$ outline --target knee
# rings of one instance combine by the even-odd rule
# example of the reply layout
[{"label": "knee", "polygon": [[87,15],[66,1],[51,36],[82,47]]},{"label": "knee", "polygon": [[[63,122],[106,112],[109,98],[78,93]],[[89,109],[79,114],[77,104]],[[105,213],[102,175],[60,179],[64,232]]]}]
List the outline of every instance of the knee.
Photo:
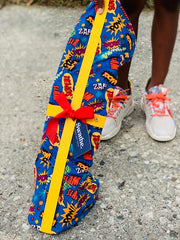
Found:
[{"label": "knee", "polygon": [[121,0],[121,3],[128,16],[134,15],[138,14],[136,15],[140,14],[145,5],[146,0]]},{"label": "knee", "polygon": [[164,9],[169,12],[173,13],[179,10],[180,0],[160,0],[160,2]]}]

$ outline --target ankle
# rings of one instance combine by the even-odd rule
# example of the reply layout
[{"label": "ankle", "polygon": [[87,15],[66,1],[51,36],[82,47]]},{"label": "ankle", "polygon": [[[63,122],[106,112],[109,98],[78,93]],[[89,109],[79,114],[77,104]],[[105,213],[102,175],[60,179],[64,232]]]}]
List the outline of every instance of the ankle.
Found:
[{"label": "ankle", "polygon": [[163,86],[164,82],[164,78],[163,80],[159,79],[149,78],[149,80],[147,82],[145,89],[147,91],[149,91],[149,89],[155,86],[161,85],[162,84]]},{"label": "ankle", "polygon": [[117,87],[119,87],[124,90],[126,90],[127,94],[130,95],[131,93],[131,88],[130,83],[128,80],[127,82],[119,85],[118,83]]},{"label": "ankle", "polygon": [[119,84],[116,85],[124,90],[128,89],[129,87],[128,81],[127,83]]}]

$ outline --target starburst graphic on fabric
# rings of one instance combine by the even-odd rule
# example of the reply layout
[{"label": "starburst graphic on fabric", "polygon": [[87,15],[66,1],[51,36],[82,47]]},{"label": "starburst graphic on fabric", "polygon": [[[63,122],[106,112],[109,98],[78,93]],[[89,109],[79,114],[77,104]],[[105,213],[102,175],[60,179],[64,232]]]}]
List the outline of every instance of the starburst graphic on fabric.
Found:
[{"label": "starburst graphic on fabric", "polygon": [[80,195],[79,200],[78,198],[79,204],[80,206],[84,206],[85,205],[87,201],[90,197],[87,193],[83,193],[85,194]]},{"label": "starburst graphic on fabric", "polygon": [[108,31],[106,32],[111,31],[111,34],[115,33],[113,34],[117,35],[117,32],[122,30],[123,27],[125,27],[125,19],[123,19],[123,16],[119,14],[118,13],[117,17],[113,17],[113,21],[110,21],[110,25],[106,27],[109,28],[106,30]]},{"label": "starburst graphic on fabric", "polygon": [[120,41],[119,43],[119,39],[112,38],[112,39],[105,42],[104,43],[104,47],[110,50],[114,49],[118,47],[119,47]]},{"label": "starburst graphic on fabric", "polygon": [[92,179],[89,175],[86,180],[80,185],[79,190],[83,191],[85,188],[86,190],[88,186],[92,184]]},{"label": "starburst graphic on fabric", "polygon": [[29,214],[33,215],[35,213],[35,209],[34,204],[31,204],[29,210]]},{"label": "starburst graphic on fabric", "polygon": [[40,184],[45,184],[47,181],[47,172],[44,171],[44,172],[37,175],[37,179]]},{"label": "starburst graphic on fabric", "polygon": [[39,159],[41,160],[40,164],[43,164],[43,168],[44,166],[45,168],[46,164],[49,169],[50,162],[49,162],[51,157],[51,153],[44,151],[42,151],[43,156]]},{"label": "starburst graphic on fabric", "polygon": [[72,70],[73,70],[76,65],[78,62],[79,61],[73,60],[72,61],[73,51],[69,51],[69,49],[67,54],[64,54],[64,59],[62,60],[63,64],[62,63],[61,67],[66,68],[66,69],[71,71]]},{"label": "starburst graphic on fabric", "polygon": [[63,218],[60,222],[61,224],[62,222],[62,228],[65,224],[66,225],[68,226],[69,224],[72,225],[72,222],[75,218],[76,223],[78,221],[78,217],[77,219],[76,216],[80,208],[77,208],[78,203],[74,205],[73,202],[71,204],[67,203],[67,208],[64,208],[63,210],[64,212],[65,213],[60,216]]},{"label": "starburst graphic on fabric", "polygon": [[86,49],[86,47],[85,47],[80,44],[74,51],[74,55],[78,58],[80,58],[84,56]]},{"label": "starburst graphic on fabric", "polygon": [[94,111],[96,112],[103,109],[103,104],[102,100],[97,100],[95,99],[94,101],[89,104],[89,106],[93,106],[94,107]]}]

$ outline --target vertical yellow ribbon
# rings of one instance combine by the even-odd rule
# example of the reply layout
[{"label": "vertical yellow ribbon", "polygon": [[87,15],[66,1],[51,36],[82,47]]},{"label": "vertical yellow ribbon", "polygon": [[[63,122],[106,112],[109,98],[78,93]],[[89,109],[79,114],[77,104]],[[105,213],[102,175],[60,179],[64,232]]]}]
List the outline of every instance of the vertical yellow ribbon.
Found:
[{"label": "vertical yellow ribbon", "polygon": [[[57,203],[62,182],[65,168],[68,154],[73,134],[76,122],[71,119],[72,118],[67,118],[65,122],[64,128],[59,147],[53,172],[49,190],[43,215],[40,231],[47,233],[52,234],[55,233],[51,230],[55,214]],[[100,37],[107,13],[109,0],[104,0],[105,3],[103,15],[96,14],[86,51],[83,60],[73,95],[73,98],[71,103],[72,109],[76,110],[81,107],[83,97],[87,84],[91,69],[94,58]]]}]

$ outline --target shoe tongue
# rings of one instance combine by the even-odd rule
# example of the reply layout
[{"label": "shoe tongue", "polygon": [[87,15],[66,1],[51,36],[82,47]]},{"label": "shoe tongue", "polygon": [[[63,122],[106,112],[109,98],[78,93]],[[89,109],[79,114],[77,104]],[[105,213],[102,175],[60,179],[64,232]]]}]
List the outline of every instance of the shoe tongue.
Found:
[{"label": "shoe tongue", "polygon": [[167,88],[165,87],[161,84],[161,85],[154,86],[152,87],[148,90],[148,94],[156,94],[161,93],[166,94],[167,92]]},{"label": "shoe tongue", "polygon": [[122,87],[116,86],[114,92],[114,96],[118,94],[121,95],[128,95],[126,94],[128,93],[121,88]]}]

